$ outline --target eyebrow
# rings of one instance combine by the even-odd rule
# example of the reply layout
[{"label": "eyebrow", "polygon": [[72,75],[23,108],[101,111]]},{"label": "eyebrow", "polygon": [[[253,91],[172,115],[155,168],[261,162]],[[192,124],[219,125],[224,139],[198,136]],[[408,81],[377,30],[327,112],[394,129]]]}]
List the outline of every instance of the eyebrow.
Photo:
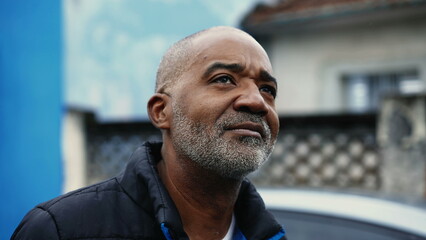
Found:
[{"label": "eyebrow", "polygon": [[260,75],[261,81],[268,82],[273,82],[276,86],[278,85],[277,82],[276,78],[275,78],[266,71],[262,70],[261,69]]},{"label": "eyebrow", "polygon": [[215,62],[207,68],[207,69],[203,75],[204,78],[206,78],[212,73],[217,70],[221,69],[225,69],[235,73],[239,73],[243,71],[244,69],[244,67],[240,64],[235,63],[229,64],[227,64],[219,62]]},{"label": "eyebrow", "polygon": [[[240,64],[236,63],[228,64],[219,62],[215,62],[207,68],[207,69],[203,75],[204,78],[206,78],[212,73],[217,70],[221,69],[225,69],[235,73],[239,73],[243,71],[245,67]],[[260,74],[260,80],[266,82],[273,82],[276,86],[277,84],[277,80],[273,77],[266,71],[261,69]]]}]

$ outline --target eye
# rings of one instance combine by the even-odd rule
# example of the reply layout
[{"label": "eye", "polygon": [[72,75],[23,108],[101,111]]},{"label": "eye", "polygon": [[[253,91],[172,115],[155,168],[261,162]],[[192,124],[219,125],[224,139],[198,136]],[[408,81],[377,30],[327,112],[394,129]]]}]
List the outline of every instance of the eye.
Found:
[{"label": "eye", "polygon": [[233,81],[232,77],[231,77],[227,75],[223,75],[219,76],[215,78],[214,78],[212,82],[217,83],[226,84],[233,83]]},{"label": "eye", "polygon": [[263,85],[265,86],[261,86],[259,89],[259,91],[268,93],[269,94],[272,96],[273,96],[274,100],[276,97],[276,90],[273,86],[267,85]]}]

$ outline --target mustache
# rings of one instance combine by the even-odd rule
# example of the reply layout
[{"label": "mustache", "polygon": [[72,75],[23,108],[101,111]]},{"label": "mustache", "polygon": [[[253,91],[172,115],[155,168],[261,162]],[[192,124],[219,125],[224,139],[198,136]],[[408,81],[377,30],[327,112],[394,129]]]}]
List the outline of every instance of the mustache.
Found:
[{"label": "mustache", "polygon": [[260,115],[244,112],[231,112],[220,117],[217,122],[217,126],[223,131],[228,128],[234,125],[239,124],[246,122],[251,122],[256,123],[261,125],[264,133],[267,138],[271,138],[271,131],[269,126],[266,122]]}]

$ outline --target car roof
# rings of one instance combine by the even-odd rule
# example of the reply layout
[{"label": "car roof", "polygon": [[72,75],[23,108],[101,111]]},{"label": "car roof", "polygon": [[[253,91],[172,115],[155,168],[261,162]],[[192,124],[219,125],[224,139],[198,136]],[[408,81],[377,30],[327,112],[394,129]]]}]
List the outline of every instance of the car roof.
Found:
[{"label": "car roof", "polygon": [[259,189],[258,191],[262,197],[268,209],[273,209],[307,213],[325,215],[354,220],[380,225],[414,233],[422,236],[426,236],[426,208],[406,204],[394,201],[366,196],[335,192],[291,189],[287,190],[275,189]]}]

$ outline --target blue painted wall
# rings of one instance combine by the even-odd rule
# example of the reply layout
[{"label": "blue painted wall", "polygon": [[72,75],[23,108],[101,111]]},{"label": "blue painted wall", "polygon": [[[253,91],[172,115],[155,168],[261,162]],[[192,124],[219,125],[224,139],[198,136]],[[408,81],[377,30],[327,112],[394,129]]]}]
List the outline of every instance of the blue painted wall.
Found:
[{"label": "blue painted wall", "polygon": [[61,80],[62,76],[61,1],[55,0],[34,1],[0,0],[0,187],[0,239],[8,239],[14,229],[27,211],[40,202],[45,201],[61,193],[62,177],[60,150],[60,122],[62,114]]}]

